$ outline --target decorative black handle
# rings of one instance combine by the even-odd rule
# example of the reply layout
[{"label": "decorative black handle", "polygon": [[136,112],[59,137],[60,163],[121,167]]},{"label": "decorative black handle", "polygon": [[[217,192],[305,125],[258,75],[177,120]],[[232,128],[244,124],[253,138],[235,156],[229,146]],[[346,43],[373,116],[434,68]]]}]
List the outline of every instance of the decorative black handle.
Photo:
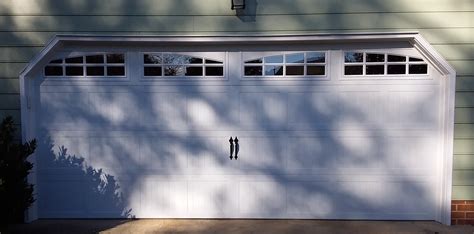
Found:
[{"label": "decorative black handle", "polygon": [[237,161],[239,150],[239,145],[238,141],[239,141],[237,137],[236,136],[234,140],[235,146],[235,158]]},{"label": "decorative black handle", "polygon": [[231,161],[233,158],[234,146],[232,137],[231,136],[229,140],[230,144],[230,157],[229,157]]}]

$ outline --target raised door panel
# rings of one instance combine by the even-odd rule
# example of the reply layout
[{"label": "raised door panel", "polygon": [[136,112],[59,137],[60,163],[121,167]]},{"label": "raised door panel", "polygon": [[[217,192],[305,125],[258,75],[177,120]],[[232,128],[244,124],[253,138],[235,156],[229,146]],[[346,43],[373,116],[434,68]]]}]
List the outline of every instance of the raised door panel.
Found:
[{"label": "raised door panel", "polygon": [[287,193],[285,181],[271,180],[266,179],[262,180],[253,180],[249,181],[241,180],[239,183],[239,210],[241,216],[251,218],[253,217],[258,218],[272,218],[285,217],[287,208],[286,203],[286,197]]},{"label": "raised door panel", "polygon": [[200,130],[227,130],[234,129],[238,119],[237,99],[236,99],[233,91],[227,87],[216,87],[208,88],[205,86],[198,91],[194,88],[187,88],[183,87],[182,90],[174,91],[157,91],[145,92],[142,94],[141,115],[141,125],[147,130],[162,130],[177,131]]},{"label": "raised door panel", "polygon": [[235,95],[235,92],[229,88],[219,88],[219,91],[210,91],[204,90],[198,93],[187,93],[187,110],[188,122],[191,129],[204,130],[210,131],[235,129],[236,125],[238,122],[238,108],[237,104],[238,100]]},{"label": "raised door panel", "polygon": [[139,170],[142,163],[139,160],[139,148],[138,139],[133,136],[94,136],[89,138],[90,146],[90,154],[89,165],[96,170],[101,170],[108,174],[115,175],[123,175],[121,174],[129,175],[136,174],[140,172]]},{"label": "raised door panel", "polygon": [[188,181],[189,186],[188,201],[189,217],[209,218],[218,218],[235,217],[238,212],[239,198],[238,187],[234,180],[224,178],[220,179],[217,178],[213,179],[195,179]]},{"label": "raised door panel", "polygon": [[242,174],[268,174],[268,175],[285,173],[285,157],[287,154],[287,140],[283,137],[268,135],[252,135],[248,133],[239,133],[239,148],[238,159],[239,169]]},{"label": "raised door panel", "polygon": [[230,147],[229,138],[226,136],[217,134],[215,135],[204,135],[190,137],[188,143],[188,162],[189,168],[188,172],[191,174],[222,175],[239,174],[238,167],[238,162],[234,160],[230,160]]},{"label": "raised door panel", "polygon": [[319,92],[295,93],[288,93],[289,105],[288,103],[289,111],[288,113],[289,117],[289,125],[291,129],[299,129],[303,130],[310,129],[330,129],[335,127],[341,117],[339,113],[339,100],[337,92],[325,91]]},{"label": "raised door panel", "polygon": [[39,101],[39,106],[38,104],[40,118],[38,126],[43,128],[64,130],[67,129],[79,129],[91,126],[93,118],[89,114],[89,97],[87,93],[58,93],[46,92],[40,94]]},{"label": "raised door panel", "polygon": [[176,175],[187,174],[189,169],[188,166],[189,143],[187,143],[188,138],[183,139],[179,136],[172,136],[148,135],[140,138],[139,149],[139,160],[141,168],[141,171],[146,171],[147,173],[171,175],[176,174]]},{"label": "raised door panel", "polygon": [[289,153],[286,158],[287,164],[287,168],[289,172],[296,172],[308,174],[316,172],[332,172],[337,169],[339,165],[338,160],[338,144],[337,140],[329,136],[290,136],[288,139],[288,143]]},{"label": "raised door panel", "polygon": [[142,125],[146,129],[153,130],[153,129],[176,130],[183,130],[187,129],[187,124],[188,120],[187,113],[187,101],[186,96],[181,93],[175,92],[152,92],[150,93],[144,93],[143,95],[141,106],[140,117]]},{"label": "raised door panel", "polygon": [[[239,123],[241,129],[260,130],[281,129],[287,127],[288,112],[287,114],[288,106],[287,94],[282,92],[241,92],[239,95]],[[266,87],[262,87],[263,90]]]},{"label": "raised door panel", "polygon": [[156,178],[151,177],[144,179],[142,188],[140,192],[140,200],[141,206],[140,213],[140,217],[151,218],[161,217],[162,218],[183,217],[187,216],[188,210],[188,182],[185,180],[176,180],[157,177]]}]

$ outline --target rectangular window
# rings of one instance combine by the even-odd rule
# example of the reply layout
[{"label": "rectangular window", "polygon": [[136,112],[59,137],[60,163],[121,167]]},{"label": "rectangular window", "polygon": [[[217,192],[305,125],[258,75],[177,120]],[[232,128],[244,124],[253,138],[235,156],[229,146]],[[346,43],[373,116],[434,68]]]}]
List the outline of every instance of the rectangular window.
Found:
[{"label": "rectangular window", "polygon": [[244,61],[243,68],[244,76],[247,77],[311,77],[326,76],[326,52],[312,51],[310,52],[283,52],[280,54],[273,55],[248,59]]},{"label": "rectangular window", "polygon": [[44,75],[47,77],[87,77],[125,77],[125,55],[121,53],[111,53],[109,54],[86,54],[86,55],[70,57],[62,59],[57,59],[50,61],[49,65],[45,66],[44,71]]}]

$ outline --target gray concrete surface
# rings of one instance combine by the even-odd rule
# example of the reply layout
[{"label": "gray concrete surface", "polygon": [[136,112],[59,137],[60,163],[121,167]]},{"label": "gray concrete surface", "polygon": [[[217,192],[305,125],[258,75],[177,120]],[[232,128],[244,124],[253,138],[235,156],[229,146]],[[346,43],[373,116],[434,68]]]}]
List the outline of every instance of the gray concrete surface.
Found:
[{"label": "gray concrete surface", "polygon": [[228,220],[224,219],[220,220],[190,219],[140,219],[138,220],[40,220],[27,224],[23,224],[10,226],[8,230],[1,231],[3,233],[68,233],[72,234],[77,233],[207,233],[250,233],[269,233],[273,234],[288,233],[302,234],[307,233],[400,233],[463,233],[474,234],[474,226],[447,226],[436,222],[426,221],[335,221],[309,220]]}]

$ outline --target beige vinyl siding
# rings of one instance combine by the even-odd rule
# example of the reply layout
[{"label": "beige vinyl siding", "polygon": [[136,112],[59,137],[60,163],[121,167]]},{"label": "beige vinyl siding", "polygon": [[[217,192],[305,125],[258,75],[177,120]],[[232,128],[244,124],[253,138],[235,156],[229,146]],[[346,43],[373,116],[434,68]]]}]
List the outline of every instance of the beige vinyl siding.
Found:
[{"label": "beige vinyl siding", "polygon": [[474,199],[474,1],[470,0],[365,0],[357,1],[335,0],[247,0],[247,8],[244,15],[236,16],[229,6],[230,1],[220,0],[112,0],[108,1],[86,0],[81,1],[71,0],[1,0],[0,5],[0,116],[13,115],[15,120],[20,121],[18,74],[27,63],[45,44],[54,34],[130,34],[153,35],[185,34],[190,35],[247,34],[326,33],[419,31],[455,68],[458,74],[457,81],[453,185],[453,199]]}]

